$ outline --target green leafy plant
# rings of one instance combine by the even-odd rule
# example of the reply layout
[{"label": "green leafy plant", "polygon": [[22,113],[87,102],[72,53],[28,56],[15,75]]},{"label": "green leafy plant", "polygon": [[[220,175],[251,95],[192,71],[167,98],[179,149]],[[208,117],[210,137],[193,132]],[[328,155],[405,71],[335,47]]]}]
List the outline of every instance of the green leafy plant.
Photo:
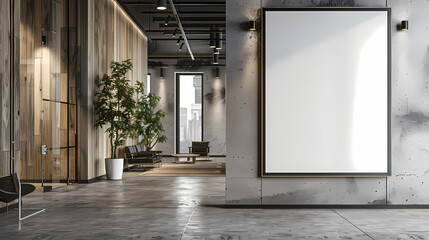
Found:
[{"label": "green leafy plant", "polygon": [[136,91],[139,97],[136,103],[134,129],[134,135],[135,137],[139,136],[143,137],[139,144],[144,145],[149,152],[158,142],[162,143],[166,141],[167,137],[162,133],[165,132],[161,119],[166,117],[166,113],[162,110],[155,111],[156,107],[160,100],[160,98],[156,94],[152,93],[145,95],[145,88],[143,82],[137,82],[136,87]]},{"label": "green leafy plant", "polygon": [[110,65],[111,75],[104,75],[98,85],[99,92],[95,94],[97,98],[95,105],[95,111],[97,118],[94,125],[98,128],[106,125],[109,127],[105,130],[108,134],[110,142],[111,158],[117,158],[117,148],[125,144],[127,137],[130,136],[132,129],[130,122],[134,114],[135,103],[134,96],[135,90],[130,84],[130,80],[126,79],[126,74],[133,67],[130,59],[120,62],[111,61]]}]

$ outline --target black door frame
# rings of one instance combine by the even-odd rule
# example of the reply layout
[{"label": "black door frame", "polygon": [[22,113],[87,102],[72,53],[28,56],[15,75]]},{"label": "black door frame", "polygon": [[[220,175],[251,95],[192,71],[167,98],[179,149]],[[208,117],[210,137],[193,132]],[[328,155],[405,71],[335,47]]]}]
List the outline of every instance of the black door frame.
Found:
[{"label": "black door frame", "polygon": [[194,73],[188,72],[183,73],[179,72],[178,72],[176,73],[175,74],[175,86],[176,106],[175,110],[176,126],[175,125],[176,131],[175,137],[176,145],[176,153],[180,153],[180,76],[183,75],[201,75],[202,82],[201,83],[201,141],[203,141],[204,131],[204,97],[203,99],[204,93],[204,74],[201,72]]}]

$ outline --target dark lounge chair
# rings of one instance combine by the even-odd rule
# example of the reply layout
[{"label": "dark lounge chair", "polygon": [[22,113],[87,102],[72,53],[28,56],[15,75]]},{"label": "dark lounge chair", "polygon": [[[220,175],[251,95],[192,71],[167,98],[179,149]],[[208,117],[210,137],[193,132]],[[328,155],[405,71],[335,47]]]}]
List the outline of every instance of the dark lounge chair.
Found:
[{"label": "dark lounge chair", "polygon": [[195,154],[199,154],[201,156],[205,156],[207,161],[208,160],[209,160],[211,146],[209,146],[209,142],[207,141],[193,141],[191,147],[189,147],[189,153]]},{"label": "dark lounge chair", "polygon": [[[19,182],[16,174],[13,174],[8,176],[0,177],[0,201],[5,203],[8,204],[13,201],[19,198]],[[27,195],[31,193],[35,190],[35,186],[31,184],[21,184],[21,196],[23,196]]]},{"label": "dark lounge chair", "polygon": [[129,166],[130,164],[141,165],[151,165],[158,164],[158,166],[163,163],[162,162],[162,151],[143,151],[143,147],[138,145],[135,145],[131,146],[126,146],[125,149],[125,156],[126,166],[129,171]]}]

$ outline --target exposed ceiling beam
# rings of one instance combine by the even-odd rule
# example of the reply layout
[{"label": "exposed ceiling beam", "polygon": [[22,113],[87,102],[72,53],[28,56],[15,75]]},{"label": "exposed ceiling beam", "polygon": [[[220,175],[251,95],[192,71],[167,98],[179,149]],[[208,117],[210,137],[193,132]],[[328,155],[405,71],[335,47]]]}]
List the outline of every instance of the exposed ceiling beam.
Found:
[{"label": "exposed ceiling beam", "polygon": [[[223,6],[227,4],[224,2],[195,2],[181,1],[177,1],[173,3],[176,5],[187,6]],[[124,2],[124,4],[129,5],[155,5],[154,1],[132,1],[128,2]]]},{"label": "exposed ceiling beam", "polygon": [[[156,59],[172,59],[170,60],[179,59],[184,59],[190,57],[187,55],[183,55],[185,56],[150,56],[147,58],[151,60]],[[214,57],[212,56],[194,56],[196,60],[197,59],[211,59]],[[222,59],[226,59],[226,57],[222,55],[220,55],[219,58]]]},{"label": "exposed ceiling beam", "polygon": [[[212,32],[209,30],[187,30],[186,32],[189,34],[209,34]],[[147,33],[156,33],[173,34],[174,32],[174,30],[146,30]],[[216,31],[219,32],[223,32],[221,33],[226,34],[226,31],[224,30],[220,31]],[[179,34],[181,33],[176,33]]]},{"label": "exposed ceiling beam", "polygon": [[[203,12],[191,11],[181,11],[183,12],[178,11],[178,14],[181,15],[224,15],[226,14],[225,11],[218,11],[214,12],[210,11]],[[144,15],[173,15],[173,13],[171,12],[159,11],[153,12],[155,11],[141,11],[141,14]]]},{"label": "exposed ceiling beam", "polygon": [[[177,43],[178,39],[176,38],[167,38],[169,39],[163,38],[152,38],[152,41],[176,41]],[[211,39],[207,38],[197,38],[189,39],[188,37],[188,41],[208,41]],[[226,39],[221,39],[222,41],[226,41]]]},{"label": "exposed ceiling beam", "polygon": [[[179,19],[183,22],[212,22],[210,23],[219,22],[225,22],[227,18],[223,17],[182,17]],[[165,17],[153,17],[152,20],[154,22],[164,22],[168,19]],[[173,20],[172,22],[174,22]]]},{"label": "exposed ceiling beam", "polygon": [[[217,23],[218,24],[208,23],[185,23],[181,25],[185,28],[209,28],[213,26],[217,27],[218,28],[225,28],[226,26],[225,24],[221,24]],[[161,29],[168,27],[166,28],[177,28],[178,26],[178,24],[174,23],[168,24],[168,26],[165,26],[164,23],[160,23],[159,26],[160,30]]]}]

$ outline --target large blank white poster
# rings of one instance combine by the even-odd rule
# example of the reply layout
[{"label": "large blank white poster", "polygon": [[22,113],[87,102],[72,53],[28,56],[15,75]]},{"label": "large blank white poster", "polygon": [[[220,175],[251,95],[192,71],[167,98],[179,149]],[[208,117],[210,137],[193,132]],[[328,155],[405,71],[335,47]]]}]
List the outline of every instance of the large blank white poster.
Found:
[{"label": "large blank white poster", "polygon": [[388,32],[389,24],[387,11],[289,11],[274,11],[265,11],[264,27],[265,35],[264,51],[265,57],[264,65],[265,131],[265,173],[322,173],[344,174],[388,173],[389,143],[389,89]]}]

